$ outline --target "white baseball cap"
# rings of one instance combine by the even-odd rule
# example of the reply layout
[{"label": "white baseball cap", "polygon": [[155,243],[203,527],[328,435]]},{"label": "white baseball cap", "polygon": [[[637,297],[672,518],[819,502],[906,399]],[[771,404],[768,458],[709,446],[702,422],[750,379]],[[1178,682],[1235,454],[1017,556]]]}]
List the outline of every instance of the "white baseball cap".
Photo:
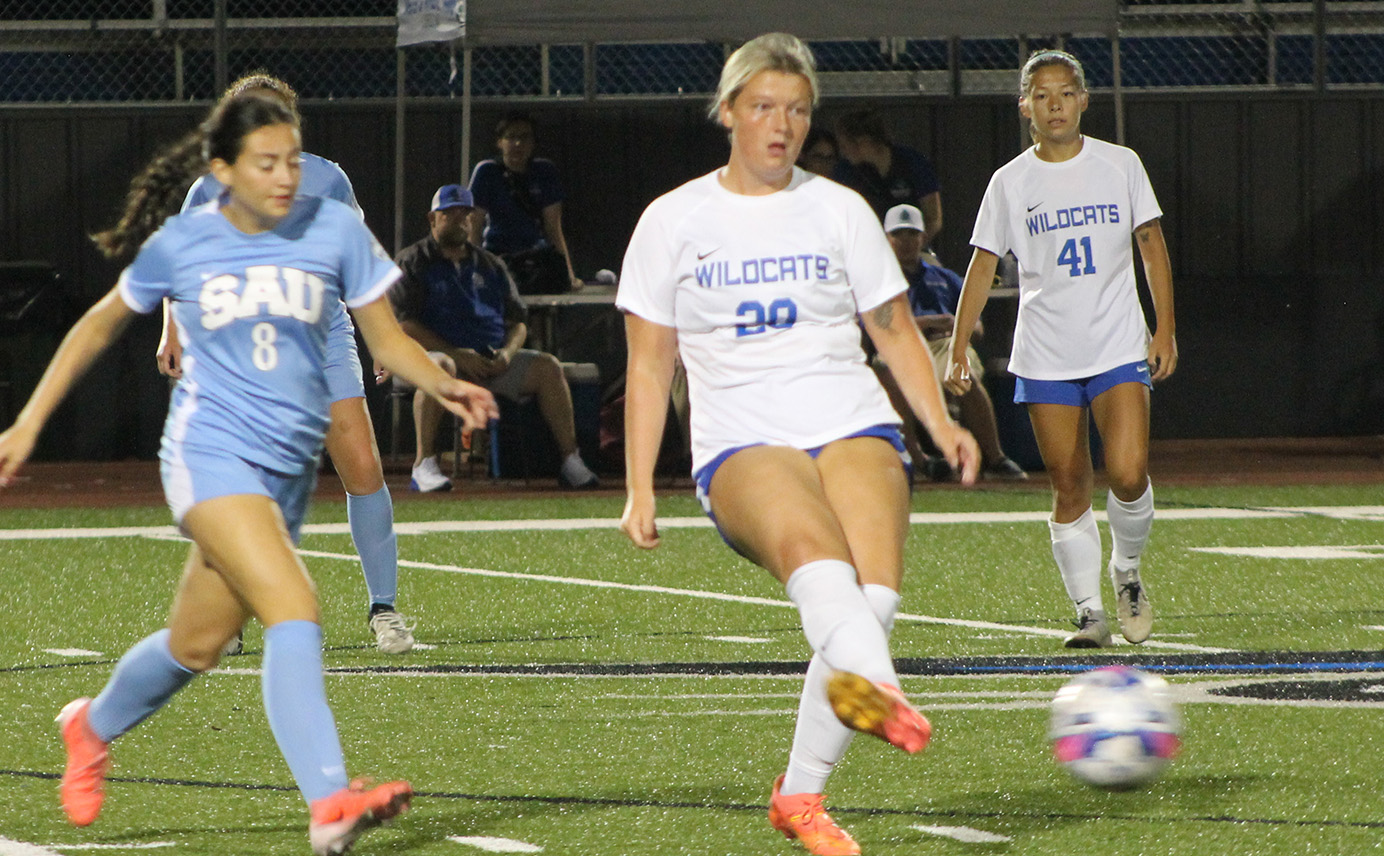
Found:
[{"label": "white baseball cap", "polygon": [[921,212],[917,207],[907,204],[899,204],[887,210],[883,221],[884,229],[887,234],[900,229],[911,229],[917,231],[924,231],[923,225],[924,221]]}]

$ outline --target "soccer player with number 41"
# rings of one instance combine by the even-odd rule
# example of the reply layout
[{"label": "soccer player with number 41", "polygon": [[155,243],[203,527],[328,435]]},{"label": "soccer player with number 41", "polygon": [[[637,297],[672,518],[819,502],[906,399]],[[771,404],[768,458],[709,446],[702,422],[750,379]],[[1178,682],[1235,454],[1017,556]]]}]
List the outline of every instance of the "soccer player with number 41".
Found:
[{"label": "soccer player with number 41", "polygon": [[[1160,223],[1162,214],[1141,161],[1133,150],[1082,135],[1079,121],[1089,102],[1082,65],[1066,52],[1047,50],[1034,53],[1021,70],[1019,109],[1029,121],[1033,145],[995,172],[983,198],[971,241],[974,249],[957,311],[946,384],[957,395],[971,388],[966,352],[971,332],[989,294],[999,257],[1012,250],[1020,267],[1020,301],[1009,368],[1016,378],[1015,402],[1025,403],[1054,494],[1050,531],[1053,555],[1077,613],[1076,632],[1065,640],[1069,648],[1098,648],[1113,644],[1101,597],[1101,537],[1090,505],[1095,476],[1089,444],[1088,409],[1103,442],[1109,490],[1106,507],[1113,543],[1109,569],[1115,591],[1119,628],[1128,642],[1142,643],[1151,633],[1152,610],[1139,568],[1155,514],[1148,472],[1150,386],[1171,376],[1177,364],[1171,266]],[[1157,319],[1150,336],[1137,293],[1131,236],[1141,258]]]}]

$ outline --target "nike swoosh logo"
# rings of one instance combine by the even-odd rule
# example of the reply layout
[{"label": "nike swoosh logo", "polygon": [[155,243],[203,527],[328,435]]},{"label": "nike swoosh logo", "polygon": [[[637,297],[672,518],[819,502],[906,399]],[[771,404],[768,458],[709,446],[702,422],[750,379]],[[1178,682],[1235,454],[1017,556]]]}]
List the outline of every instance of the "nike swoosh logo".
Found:
[{"label": "nike swoosh logo", "polygon": [[1027,212],[1031,212],[1044,203],[1040,202],[1032,206],[1027,206]]},{"label": "nike swoosh logo", "polygon": [[698,260],[702,260],[721,249],[718,247],[704,253],[698,252],[697,257]]}]

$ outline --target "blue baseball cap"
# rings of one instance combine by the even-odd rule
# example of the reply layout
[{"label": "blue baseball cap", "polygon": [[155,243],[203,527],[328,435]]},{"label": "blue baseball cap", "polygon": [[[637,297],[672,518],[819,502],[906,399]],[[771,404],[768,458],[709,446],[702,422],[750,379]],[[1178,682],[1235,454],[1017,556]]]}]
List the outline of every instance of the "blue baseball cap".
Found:
[{"label": "blue baseball cap", "polygon": [[449,184],[441,187],[437,190],[432,199],[430,211],[434,212],[459,207],[475,208],[472,193],[465,187],[459,184]]}]

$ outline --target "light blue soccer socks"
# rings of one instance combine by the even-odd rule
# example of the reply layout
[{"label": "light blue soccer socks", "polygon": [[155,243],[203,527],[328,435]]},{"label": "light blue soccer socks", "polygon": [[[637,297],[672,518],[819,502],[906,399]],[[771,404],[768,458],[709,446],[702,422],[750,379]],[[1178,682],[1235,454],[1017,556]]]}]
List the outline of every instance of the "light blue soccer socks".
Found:
[{"label": "light blue soccer socks", "polygon": [[173,656],[169,647],[170,632],[166,627],[150,635],[129,649],[119,660],[105,686],[88,708],[88,722],[96,736],[107,743],[126,733],[160,708],[198,673],[181,666]]},{"label": "light blue soccer socks", "polygon": [[308,803],[327,797],[348,785],[338,733],[325,694],[322,666],[322,632],[319,625],[311,621],[294,620],[281,622],[265,629],[262,683],[264,704],[271,730],[303,796]]},{"label": "light blue soccer socks", "polygon": [[347,495],[348,520],[352,537],[366,581],[371,605],[382,604],[393,606],[397,596],[397,537],[394,525],[392,501],[388,488],[384,486],[377,492],[363,496]]},{"label": "light blue soccer socks", "polygon": [[1092,510],[1088,508],[1078,519],[1069,523],[1057,523],[1049,518],[1052,552],[1067,592],[1079,612],[1086,608],[1101,612],[1101,581],[1102,553],[1100,533]]}]

